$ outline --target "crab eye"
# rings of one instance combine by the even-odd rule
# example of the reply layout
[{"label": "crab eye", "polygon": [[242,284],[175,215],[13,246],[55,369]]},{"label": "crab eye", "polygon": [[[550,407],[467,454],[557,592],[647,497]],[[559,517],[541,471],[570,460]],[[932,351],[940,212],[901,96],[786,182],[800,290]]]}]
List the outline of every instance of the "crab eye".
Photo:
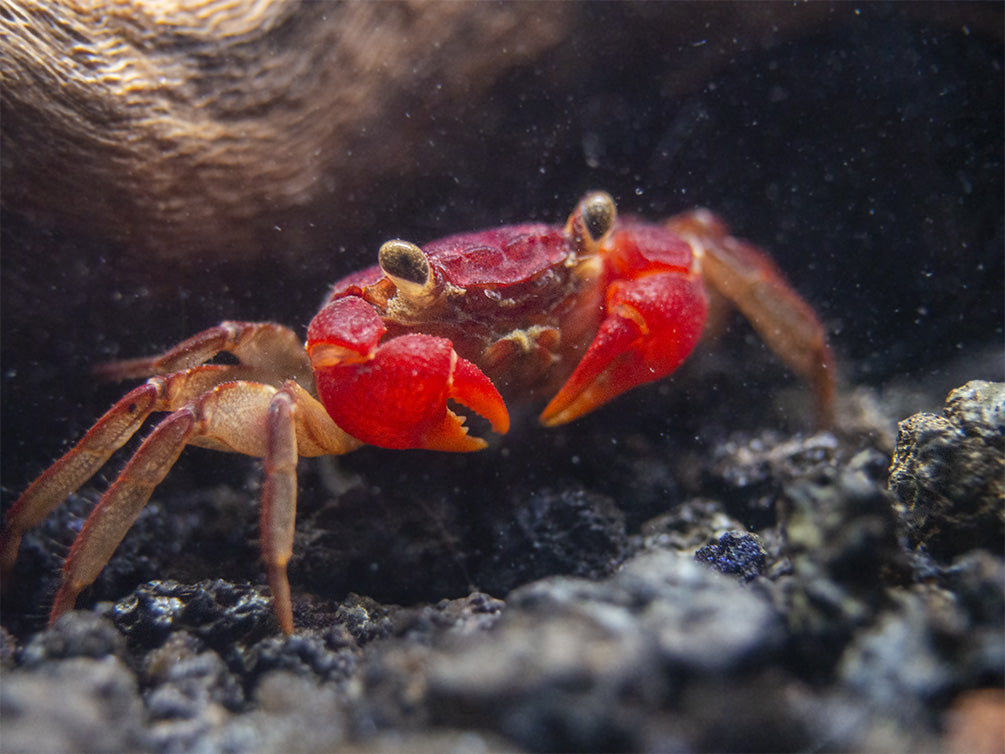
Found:
[{"label": "crab eye", "polygon": [[581,205],[582,221],[584,229],[592,241],[596,242],[602,239],[613,227],[616,215],[616,206],[611,196],[605,192],[595,192],[590,194],[582,200]]},{"label": "crab eye", "polygon": [[400,240],[392,240],[383,244],[379,251],[379,264],[383,271],[397,283],[398,280],[417,285],[424,285],[429,277],[429,265],[425,255],[416,245]]},{"label": "crab eye", "polygon": [[407,299],[417,304],[427,303],[434,292],[435,284],[430,266],[426,256],[418,246],[402,240],[392,240],[384,243],[379,250],[378,260],[380,267],[395,285],[398,291]]}]

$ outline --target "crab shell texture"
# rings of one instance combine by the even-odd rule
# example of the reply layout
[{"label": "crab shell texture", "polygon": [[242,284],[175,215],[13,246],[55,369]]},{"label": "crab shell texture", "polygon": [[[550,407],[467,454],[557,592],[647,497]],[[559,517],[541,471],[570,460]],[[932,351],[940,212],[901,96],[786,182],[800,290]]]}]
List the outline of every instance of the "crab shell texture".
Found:
[{"label": "crab shell texture", "polygon": [[[320,399],[338,425],[363,442],[383,446],[473,450],[482,446],[433,445],[403,428],[425,421],[409,412],[445,405],[425,392],[455,389],[447,396],[487,417],[498,432],[509,425],[501,397],[524,401],[554,396],[541,418],[548,426],[570,421],[637,385],[660,378],[676,368],[693,348],[706,323],[707,299],[691,243],[669,229],[635,220],[617,220],[613,199],[600,191],[584,198],[565,225],[526,224],[446,237],[421,248],[394,240],[381,247],[380,264],[340,280],[308,330],[308,342]],[[429,359],[440,358],[452,385],[425,380]],[[383,406],[383,410],[361,410],[361,406]]]}]

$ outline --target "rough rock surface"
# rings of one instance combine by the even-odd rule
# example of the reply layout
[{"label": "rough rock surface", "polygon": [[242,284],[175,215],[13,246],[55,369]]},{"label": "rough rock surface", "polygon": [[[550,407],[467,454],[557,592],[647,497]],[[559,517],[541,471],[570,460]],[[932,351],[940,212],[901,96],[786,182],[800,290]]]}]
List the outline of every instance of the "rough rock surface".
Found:
[{"label": "rough rock surface", "polygon": [[[296,636],[278,634],[265,587],[222,581],[148,581],[123,598],[67,614],[51,628],[8,637],[1,705],[5,751],[140,750],[153,751],[496,750],[909,750],[991,739],[1002,720],[1000,699],[992,694],[1005,680],[1005,562],[1000,551],[958,537],[944,562],[918,556],[908,541],[899,539],[898,500],[887,491],[884,454],[838,435],[733,434],[709,458],[702,476],[711,497],[687,499],[642,525],[637,536],[584,537],[602,519],[624,532],[621,518],[578,518],[589,495],[546,493],[504,531],[506,544],[479,567],[500,569],[509,557],[583,550],[580,565],[568,555],[530,563],[502,578],[495,597],[481,591],[432,603],[390,604],[354,594],[340,600],[299,594]],[[556,504],[565,528],[540,527]],[[584,510],[609,511],[610,501],[600,497]]]},{"label": "rough rock surface", "polygon": [[903,519],[912,544],[941,559],[954,553],[977,546],[996,547],[1005,539],[1005,384],[973,381],[949,393],[943,416],[927,413],[916,414],[900,423],[896,452],[890,472],[890,488],[904,505]]}]

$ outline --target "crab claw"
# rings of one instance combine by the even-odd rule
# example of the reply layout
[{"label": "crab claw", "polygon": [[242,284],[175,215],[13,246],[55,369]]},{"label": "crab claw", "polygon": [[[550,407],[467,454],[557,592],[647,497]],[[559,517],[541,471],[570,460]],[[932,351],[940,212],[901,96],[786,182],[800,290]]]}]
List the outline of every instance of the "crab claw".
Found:
[{"label": "crab claw", "polygon": [[540,422],[547,426],[560,425],[576,419],[632,388],[666,376],[679,366],[693,348],[703,329],[707,311],[707,298],[702,284],[684,271],[665,271],[613,282],[607,292],[606,315],[594,339],[571,376],[542,412]]},{"label": "crab claw", "polygon": [[348,297],[334,302],[323,309],[309,328],[307,349],[314,369],[319,396],[334,421],[348,433],[367,443],[388,448],[416,448],[461,452],[483,449],[487,444],[483,439],[469,436],[462,417],[448,407],[448,401],[455,401],[487,419],[495,433],[507,433],[510,421],[505,404],[492,382],[473,364],[457,355],[448,339],[420,334],[402,335],[379,345],[379,339],[386,329],[373,307],[356,297]]}]

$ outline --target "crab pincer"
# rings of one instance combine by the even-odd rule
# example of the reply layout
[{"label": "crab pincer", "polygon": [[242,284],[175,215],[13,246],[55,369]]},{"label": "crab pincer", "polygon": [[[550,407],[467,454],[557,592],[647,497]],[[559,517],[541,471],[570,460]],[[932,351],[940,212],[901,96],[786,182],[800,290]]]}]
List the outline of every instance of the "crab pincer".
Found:
[{"label": "crab pincer", "polygon": [[708,299],[697,268],[692,263],[691,249],[670,233],[648,227],[613,234],[608,252],[608,266],[618,274],[606,287],[604,316],[593,340],[572,374],[542,412],[540,419],[545,426],[559,425],[578,418],[630,389],[670,374],[685,360],[699,339],[707,315]]},{"label": "crab pincer", "polygon": [[504,401],[491,381],[477,366],[457,355],[448,339],[419,333],[404,335],[379,343],[387,329],[375,309],[361,298],[350,295],[327,304],[308,328],[308,349],[320,398],[337,424],[361,441],[387,448],[418,448],[446,451],[475,451],[486,447],[485,440],[468,435],[463,418],[449,408],[448,401],[455,401],[487,419],[495,432],[503,434],[509,430],[509,417]]}]

